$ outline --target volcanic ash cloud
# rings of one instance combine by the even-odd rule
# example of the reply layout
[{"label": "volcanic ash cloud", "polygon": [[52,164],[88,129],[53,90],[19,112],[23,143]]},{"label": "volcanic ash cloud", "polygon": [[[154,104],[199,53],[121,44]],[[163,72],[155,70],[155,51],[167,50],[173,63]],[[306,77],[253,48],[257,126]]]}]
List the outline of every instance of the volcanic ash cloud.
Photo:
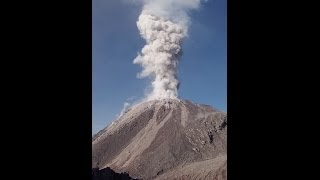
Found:
[{"label": "volcanic ash cloud", "polygon": [[148,99],[176,98],[178,94],[178,90],[177,92],[179,82],[177,78],[177,68],[180,56],[181,56],[181,45],[182,39],[186,36],[185,31],[181,25],[172,22],[168,20],[151,15],[147,14],[141,14],[137,23],[139,29],[142,36],[146,41],[146,44],[143,48],[141,52],[138,56],[134,61],[135,64],[139,64],[143,67],[143,71],[137,75],[141,78],[151,76],[153,79],[152,83],[153,91],[149,94]]},{"label": "volcanic ash cloud", "polygon": [[187,14],[187,10],[197,8],[199,4],[200,0],[167,0],[157,1],[145,0],[144,8],[138,19],[137,24],[140,34],[145,39],[146,44],[138,55],[134,60],[134,64],[140,64],[144,69],[138,74],[138,78],[150,77],[152,81],[152,92],[147,96],[147,100],[162,99],[168,99],[166,98],[177,99],[179,83],[177,76],[178,64],[182,53],[181,44],[182,46],[182,41],[187,35],[187,24],[189,23]]}]

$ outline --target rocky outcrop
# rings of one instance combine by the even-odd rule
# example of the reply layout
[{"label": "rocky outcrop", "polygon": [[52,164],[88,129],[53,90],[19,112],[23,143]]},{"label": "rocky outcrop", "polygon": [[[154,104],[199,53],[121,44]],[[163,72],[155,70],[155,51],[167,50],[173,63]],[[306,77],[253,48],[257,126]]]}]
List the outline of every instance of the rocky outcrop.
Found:
[{"label": "rocky outcrop", "polygon": [[93,168],[92,171],[92,180],[135,180],[129,176],[128,173],[117,173],[113,171],[113,170],[108,167],[100,170],[98,169],[100,168]]}]

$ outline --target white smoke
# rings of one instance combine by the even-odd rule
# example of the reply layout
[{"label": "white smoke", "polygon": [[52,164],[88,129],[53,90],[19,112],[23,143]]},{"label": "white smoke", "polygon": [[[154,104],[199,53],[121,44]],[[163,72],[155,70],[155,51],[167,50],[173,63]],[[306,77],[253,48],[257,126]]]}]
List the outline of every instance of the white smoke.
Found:
[{"label": "white smoke", "polygon": [[120,113],[121,114],[116,114],[116,118],[118,119],[119,118],[124,114],[130,110],[132,106],[133,106],[141,102],[143,100],[139,99],[136,99],[136,96],[132,96],[128,98],[127,98],[123,105],[123,107]]},{"label": "white smoke", "polygon": [[169,98],[176,99],[178,95],[179,82],[177,76],[177,69],[180,57],[181,57],[182,51],[181,47],[183,38],[187,36],[187,33],[189,21],[187,14],[188,10],[194,9],[198,8],[201,0],[143,0],[144,6],[137,22],[138,28],[142,37],[146,40],[146,44],[141,51],[141,52],[134,60],[134,64],[139,64],[143,67],[143,71],[138,74],[138,78],[151,77],[152,81],[152,92],[148,95],[147,100],[160,99],[165,99]]},{"label": "white smoke", "polygon": [[125,113],[126,113],[131,104],[129,102],[125,102],[121,111],[119,115],[118,114],[116,115],[118,119],[120,117]]}]

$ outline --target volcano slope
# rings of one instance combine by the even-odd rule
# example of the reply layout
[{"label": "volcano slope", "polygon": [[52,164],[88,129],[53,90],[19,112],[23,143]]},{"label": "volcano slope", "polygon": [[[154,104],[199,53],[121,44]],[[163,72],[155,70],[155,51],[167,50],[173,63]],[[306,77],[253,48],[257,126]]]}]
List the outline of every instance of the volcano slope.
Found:
[{"label": "volcano slope", "polygon": [[227,117],[226,113],[222,112],[207,105],[196,104],[188,100],[170,99],[165,100],[156,100],[144,102],[133,106],[115,121],[107,127],[99,132],[93,137],[92,144],[92,167],[102,169],[108,167],[117,172],[127,172],[131,177],[139,179],[216,179],[223,180],[227,178]]}]

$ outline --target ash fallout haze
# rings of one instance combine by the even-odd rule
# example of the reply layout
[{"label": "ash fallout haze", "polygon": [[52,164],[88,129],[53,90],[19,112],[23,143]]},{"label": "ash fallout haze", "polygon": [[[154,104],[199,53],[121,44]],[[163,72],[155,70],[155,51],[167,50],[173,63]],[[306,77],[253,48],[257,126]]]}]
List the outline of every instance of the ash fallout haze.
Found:
[{"label": "ash fallout haze", "polygon": [[213,106],[226,113],[227,74],[226,69],[227,58],[226,45],[226,0],[104,0],[93,0],[93,26],[93,97],[93,135],[124,113],[126,109],[137,102],[166,99],[188,99],[194,102]]}]

